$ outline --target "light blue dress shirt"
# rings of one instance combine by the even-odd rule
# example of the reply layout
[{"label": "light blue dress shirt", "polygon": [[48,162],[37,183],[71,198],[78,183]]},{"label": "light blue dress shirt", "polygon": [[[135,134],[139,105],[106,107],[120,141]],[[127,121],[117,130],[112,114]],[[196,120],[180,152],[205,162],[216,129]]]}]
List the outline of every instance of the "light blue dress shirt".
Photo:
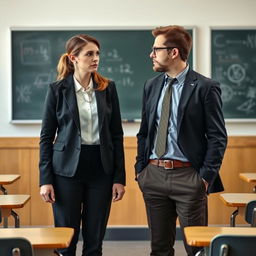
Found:
[{"label": "light blue dress shirt", "polygon": [[[187,65],[187,67],[180,73],[176,76],[176,80],[174,84],[172,86],[172,97],[171,112],[168,127],[168,136],[167,149],[166,154],[161,157],[163,159],[174,159],[186,162],[188,162],[188,160],[181,151],[177,143],[177,120],[178,108],[181,95],[187,73],[189,69],[189,65]],[[156,119],[156,129],[154,145],[150,159],[156,159],[158,158],[155,152],[156,138],[157,130],[159,125],[162,106],[162,104],[165,92],[167,88],[167,83],[168,77],[166,73],[165,83],[162,90],[159,100],[157,108]]]}]

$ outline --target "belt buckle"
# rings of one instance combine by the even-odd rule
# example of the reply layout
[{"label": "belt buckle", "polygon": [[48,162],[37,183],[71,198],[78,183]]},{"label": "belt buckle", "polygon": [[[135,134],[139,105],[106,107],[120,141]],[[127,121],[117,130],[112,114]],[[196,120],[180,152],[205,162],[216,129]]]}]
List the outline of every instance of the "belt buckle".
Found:
[{"label": "belt buckle", "polygon": [[[174,169],[174,164],[173,160],[164,160],[164,169],[170,170],[168,169]],[[168,168],[166,165],[167,163],[171,163],[171,167]]]}]

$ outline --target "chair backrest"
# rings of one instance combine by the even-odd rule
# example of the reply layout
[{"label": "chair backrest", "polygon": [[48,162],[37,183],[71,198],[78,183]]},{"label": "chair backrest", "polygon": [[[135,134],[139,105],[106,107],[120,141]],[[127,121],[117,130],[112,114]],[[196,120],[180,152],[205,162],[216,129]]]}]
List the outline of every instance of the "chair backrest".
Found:
[{"label": "chair backrest", "polygon": [[19,237],[14,237],[16,238],[0,238],[0,255],[7,256],[33,256],[33,249],[31,243],[27,239]]},{"label": "chair backrest", "polygon": [[245,219],[247,223],[251,224],[252,227],[256,227],[256,200],[255,200],[248,202],[246,206],[245,213]]},{"label": "chair backrest", "polygon": [[210,249],[209,256],[255,256],[256,254],[256,235],[254,236],[240,235],[216,235],[212,240],[210,245]]}]

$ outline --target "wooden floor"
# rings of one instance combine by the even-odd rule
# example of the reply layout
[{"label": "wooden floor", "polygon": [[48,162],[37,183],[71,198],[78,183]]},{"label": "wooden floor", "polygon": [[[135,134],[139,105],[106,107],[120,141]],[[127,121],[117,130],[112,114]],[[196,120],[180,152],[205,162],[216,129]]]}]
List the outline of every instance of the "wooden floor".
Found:
[{"label": "wooden floor", "polygon": [[[103,256],[149,256],[150,254],[150,242],[148,241],[105,241],[103,245]],[[185,256],[186,254],[183,244],[182,240],[178,240],[175,244],[175,256]],[[83,242],[79,241],[76,256],[81,256],[81,249],[82,243]]]}]

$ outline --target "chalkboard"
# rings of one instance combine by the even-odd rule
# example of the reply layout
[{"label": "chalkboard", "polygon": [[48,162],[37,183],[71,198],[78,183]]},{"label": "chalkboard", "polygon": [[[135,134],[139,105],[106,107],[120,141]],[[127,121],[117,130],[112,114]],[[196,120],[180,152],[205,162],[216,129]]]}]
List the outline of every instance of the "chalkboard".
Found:
[{"label": "chalkboard", "polygon": [[[100,30],[34,30],[12,29],[11,34],[12,68],[12,121],[17,123],[21,122],[38,122],[41,120],[42,112],[46,91],[49,84],[56,80],[56,68],[59,58],[65,51],[65,43],[71,36],[82,33],[88,34],[98,39],[101,44],[101,51],[100,66],[98,70],[101,74],[115,81],[119,97],[122,119],[125,121],[134,121],[140,119],[141,113],[142,90],[145,80],[156,75],[152,69],[152,62],[149,57],[154,40],[150,29]],[[189,59],[190,66],[193,66],[192,53]],[[188,29],[191,35],[193,34],[193,29]]]},{"label": "chalkboard", "polygon": [[212,39],[211,54],[212,78],[220,82],[221,84],[224,115],[226,119],[239,119],[243,120],[248,119],[256,119],[256,29],[212,29],[211,34]]}]

